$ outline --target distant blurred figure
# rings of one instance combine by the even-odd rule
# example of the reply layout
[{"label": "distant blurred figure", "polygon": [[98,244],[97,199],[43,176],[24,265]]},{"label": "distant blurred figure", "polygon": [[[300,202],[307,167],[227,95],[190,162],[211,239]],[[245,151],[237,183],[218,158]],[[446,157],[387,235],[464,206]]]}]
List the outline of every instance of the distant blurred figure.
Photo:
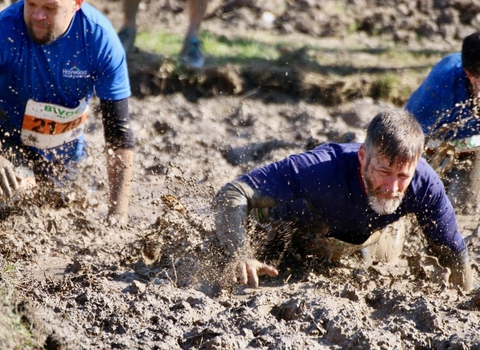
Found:
[{"label": "distant blurred figure", "polygon": [[[201,43],[199,39],[199,32],[200,26],[205,14],[208,3],[208,0],[188,0],[189,23],[182,49],[179,56],[181,64],[186,67],[196,69],[203,67],[204,63],[204,57],[201,48]],[[119,32],[118,35],[127,53],[133,50],[137,30],[136,19],[139,6],[141,0],[123,0],[124,22],[123,26]]]},{"label": "distant blurred figure", "polygon": [[[472,167],[468,175],[467,184],[457,185],[458,189],[464,192],[460,196],[467,206],[476,211],[480,210],[479,192],[480,188],[480,84],[480,30],[465,37],[462,44],[462,51],[448,55],[435,65],[424,81],[410,97],[406,105],[406,110],[413,114],[421,124],[424,132],[429,140],[428,150],[434,153],[432,165],[435,170],[440,173],[447,173],[454,164],[454,155],[462,154],[466,157],[470,153],[469,158],[472,163]],[[456,174],[454,182],[458,182]]]}]

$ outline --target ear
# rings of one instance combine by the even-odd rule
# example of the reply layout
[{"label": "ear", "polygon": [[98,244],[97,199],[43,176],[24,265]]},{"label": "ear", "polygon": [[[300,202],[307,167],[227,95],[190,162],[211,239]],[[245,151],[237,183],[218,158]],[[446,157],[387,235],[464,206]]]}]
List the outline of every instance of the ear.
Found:
[{"label": "ear", "polygon": [[84,1],[85,0],[75,0],[74,10],[75,12],[79,10],[82,5]]},{"label": "ear", "polygon": [[465,69],[464,70],[464,71],[466,74],[469,80],[470,79],[473,77],[472,73],[471,73]]},{"label": "ear", "polygon": [[366,151],[364,145],[365,144],[361,144],[361,145],[358,152],[358,158],[362,169],[365,166],[366,162]]}]

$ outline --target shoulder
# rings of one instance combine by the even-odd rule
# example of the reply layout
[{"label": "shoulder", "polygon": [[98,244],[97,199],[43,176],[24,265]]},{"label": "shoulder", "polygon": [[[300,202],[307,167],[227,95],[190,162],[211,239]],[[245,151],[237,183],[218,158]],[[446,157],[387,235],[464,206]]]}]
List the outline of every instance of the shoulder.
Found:
[{"label": "shoulder", "polygon": [[[73,31],[84,37],[85,44],[93,50],[88,50],[89,54],[95,56],[94,61],[100,58],[99,62],[108,63],[117,66],[122,64],[126,65],[124,49],[116,32],[110,21],[98,10],[87,3],[83,3],[74,20]],[[101,70],[105,70],[104,66]]]},{"label": "shoulder", "polygon": [[430,165],[423,157],[421,157],[417,165],[416,170],[416,176],[423,177],[429,179],[430,181],[439,179],[438,175]]},{"label": "shoulder", "polygon": [[4,69],[4,64],[6,64],[12,60],[18,55],[19,49],[22,45],[23,39],[27,34],[27,30],[23,18],[23,2],[17,2],[0,12],[0,64]]},{"label": "shoulder", "polygon": [[427,126],[430,126],[435,121],[437,113],[450,109],[456,100],[462,100],[468,92],[467,88],[467,77],[462,67],[461,57],[461,53],[455,53],[445,57],[435,65],[426,78],[418,88],[410,97],[406,105],[406,109],[422,120],[422,124],[425,132],[428,132]]},{"label": "shoulder", "polygon": [[287,163],[296,166],[294,167],[313,170],[315,169],[325,171],[328,169],[331,171],[335,171],[339,168],[351,167],[356,166],[359,157],[357,156],[360,144],[354,143],[341,144],[333,143],[325,143],[309,151],[299,154],[291,156],[285,160]]},{"label": "shoulder", "polygon": [[432,70],[432,75],[439,76],[450,77],[453,75],[465,75],[463,68],[462,63],[461,53],[455,53],[445,57],[440,61],[436,64]]},{"label": "shoulder", "polygon": [[307,154],[318,155],[322,155],[327,156],[331,158],[344,157],[352,156],[356,156],[360,147],[360,143],[347,143],[343,144],[333,143],[325,143],[315,148],[311,151],[305,153]]},{"label": "shoulder", "polygon": [[409,208],[409,212],[416,213],[417,217],[421,215],[423,221],[425,218],[426,210],[428,207],[430,215],[434,213],[437,209],[442,207],[449,202],[443,183],[439,177],[425,159],[421,158],[418,164],[414,175],[407,191],[405,198],[405,205]]},{"label": "shoulder", "polygon": [[414,176],[412,180],[412,185],[414,192],[422,193],[426,194],[427,193],[433,194],[431,193],[443,194],[445,193],[444,186],[442,181],[438,175],[434,170],[427,162],[424,158],[420,158],[419,162],[418,162]]},{"label": "shoulder", "polygon": [[9,34],[20,35],[22,34],[19,29],[24,26],[23,13],[23,2],[18,2],[0,11],[0,26],[2,33],[2,38],[6,38],[6,34],[11,35]]},{"label": "shoulder", "polygon": [[459,52],[445,56],[437,65],[441,66],[460,67],[461,69],[462,63],[461,53]]},{"label": "shoulder", "polygon": [[7,7],[1,11],[0,12],[0,19],[4,20],[7,19],[19,19],[23,20],[23,2],[19,1]]},{"label": "shoulder", "polygon": [[93,33],[103,32],[109,35],[116,35],[116,32],[112,24],[104,14],[90,4],[84,2],[78,12],[81,20],[86,27],[91,29]]}]

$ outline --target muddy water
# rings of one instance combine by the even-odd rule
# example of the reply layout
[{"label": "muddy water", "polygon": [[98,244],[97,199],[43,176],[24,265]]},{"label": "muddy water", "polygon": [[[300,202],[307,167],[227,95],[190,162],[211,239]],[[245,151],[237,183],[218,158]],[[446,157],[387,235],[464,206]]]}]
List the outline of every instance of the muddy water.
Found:
[{"label": "muddy water", "polygon": [[[287,96],[271,96],[268,104],[258,94],[249,98],[218,96],[192,103],[178,93],[131,100],[132,125],[136,136],[136,160],[129,224],[111,227],[105,220],[107,211],[107,185],[101,123],[99,117],[89,119],[87,135],[90,157],[84,162],[82,177],[70,187],[50,194],[53,199],[44,204],[34,192],[19,201],[0,208],[2,253],[11,265],[2,272],[2,282],[9,281],[25,302],[22,307],[41,348],[88,349],[246,349],[448,349],[479,348],[480,340],[478,329],[480,308],[477,215],[458,216],[459,224],[468,242],[474,271],[475,290],[468,294],[449,287],[447,280],[448,271],[424,253],[421,233],[415,231],[409,235],[402,261],[396,265],[375,264],[365,269],[356,255],[345,259],[332,268],[320,268],[300,276],[293,276],[293,270],[284,270],[278,278],[264,278],[259,289],[237,286],[229,290],[218,291],[209,285],[224,277],[215,264],[218,257],[209,250],[214,228],[210,202],[216,191],[226,182],[249,170],[327,141],[363,141],[366,124],[379,110],[392,105],[361,98],[333,109],[296,101]],[[261,29],[254,15],[256,7],[239,5],[238,9],[212,16],[202,27],[215,33],[250,35],[251,31]],[[168,28],[178,35],[183,34],[185,18],[181,2],[148,2],[152,10],[140,12],[140,24],[145,27]],[[291,8],[282,25],[287,30],[307,13],[326,21],[325,26],[335,17],[339,22],[338,28],[347,28],[350,20],[343,15],[324,16],[338,7],[298,1],[298,7]],[[118,29],[121,23],[120,1],[98,3]],[[458,44],[442,40],[428,44],[445,53],[458,49]],[[328,48],[323,55],[331,52],[345,60],[346,51]],[[377,41],[362,34],[360,40],[375,48]],[[358,39],[347,41],[329,38],[328,43],[357,43]],[[261,3],[273,13],[282,6]],[[310,33],[320,29],[316,22],[306,26]],[[366,52],[361,52],[363,61],[375,59]],[[211,1],[215,9],[221,10],[219,1]]]},{"label": "muddy water", "polygon": [[[106,179],[101,122],[93,117],[88,127],[89,158],[83,165],[83,176],[69,188],[62,188],[63,201],[40,205],[30,199],[18,204],[1,223],[3,231],[9,233],[1,239],[18,269],[12,276],[31,307],[28,317],[37,327],[40,340],[54,339],[68,348],[215,349],[266,348],[303,349],[350,348],[393,349],[470,347],[480,343],[478,332],[480,297],[476,288],[470,295],[449,287],[448,270],[439,266],[435,259],[424,255],[422,234],[415,231],[409,235],[402,262],[396,265],[375,264],[366,269],[355,255],[333,267],[315,269],[300,276],[288,268],[277,278],[264,278],[259,289],[238,286],[220,291],[211,285],[223,278],[217,264],[219,256],[209,250],[214,228],[210,201],[221,186],[242,173],[295,152],[302,152],[314,143],[346,140],[362,142],[367,118],[357,112],[373,114],[385,107],[365,98],[336,110],[300,102],[295,104],[266,104],[261,101],[227,97],[204,99],[192,104],[179,94],[131,101],[132,123],[136,136],[136,163],[129,224],[110,227],[106,221]],[[478,287],[478,237],[474,233],[478,218],[474,216],[459,216],[459,223],[468,241],[473,260],[475,283]]]}]

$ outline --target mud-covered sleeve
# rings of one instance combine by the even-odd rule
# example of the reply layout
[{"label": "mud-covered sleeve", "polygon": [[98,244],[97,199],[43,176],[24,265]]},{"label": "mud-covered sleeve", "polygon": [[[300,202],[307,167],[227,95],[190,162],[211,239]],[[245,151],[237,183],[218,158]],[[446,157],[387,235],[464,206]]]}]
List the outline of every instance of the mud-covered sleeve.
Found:
[{"label": "mud-covered sleeve", "polygon": [[101,109],[104,132],[106,147],[115,149],[134,149],[134,138],[130,123],[128,108],[128,98],[115,101],[101,101],[100,107]]},{"label": "mud-covered sleeve", "polygon": [[468,260],[468,253],[466,245],[458,226],[454,209],[445,192],[443,185],[441,181],[431,168],[428,168],[428,173],[419,180],[422,183],[415,186],[420,186],[425,190],[417,192],[417,205],[416,213],[417,219],[422,228],[432,250],[443,264],[449,266],[453,264],[464,263]]},{"label": "mud-covered sleeve", "polygon": [[219,190],[213,201],[213,205],[215,212],[215,217],[217,238],[221,246],[232,256],[236,255],[246,257],[251,257],[251,252],[246,231],[246,226],[247,218],[251,209],[258,208],[265,208],[274,205],[274,201],[270,198],[264,196],[243,181],[238,179],[228,183]]}]

